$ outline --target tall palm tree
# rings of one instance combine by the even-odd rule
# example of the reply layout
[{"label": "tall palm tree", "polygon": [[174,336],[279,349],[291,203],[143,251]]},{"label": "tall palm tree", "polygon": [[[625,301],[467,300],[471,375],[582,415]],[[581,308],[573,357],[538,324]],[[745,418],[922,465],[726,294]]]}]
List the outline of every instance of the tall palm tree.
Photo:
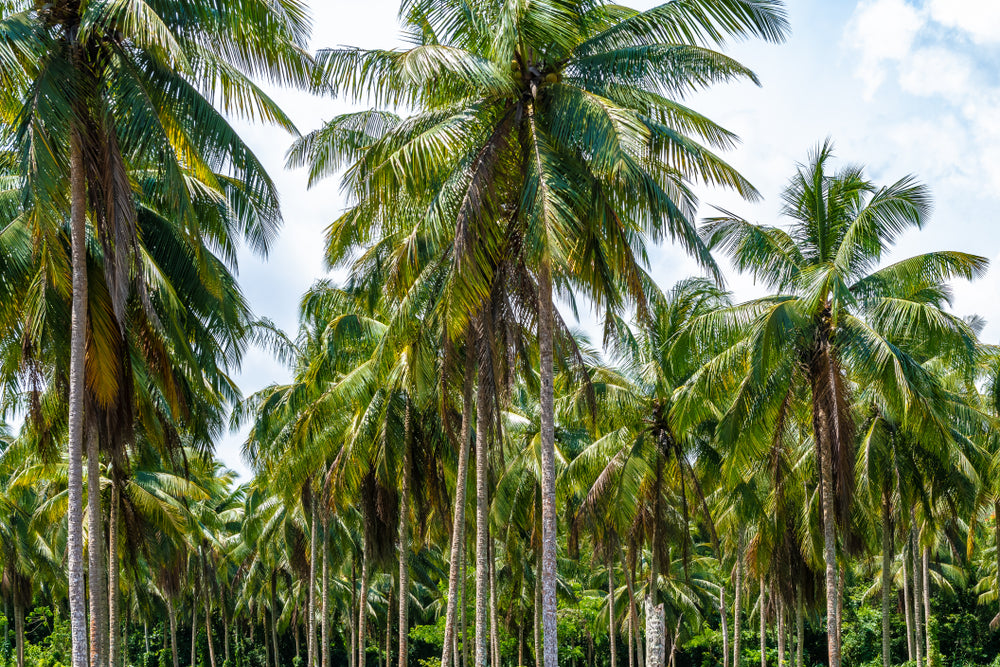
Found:
[{"label": "tall palm tree", "polygon": [[868,387],[901,413],[916,403],[931,415],[938,392],[920,360],[950,351],[964,352],[971,364],[975,337],[965,322],[943,310],[941,301],[926,298],[926,292],[940,293],[940,283],[951,278],[973,279],[986,271],[987,259],[958,252],[933,252],[877,267],[901,232],[924,224],[930,209],[930,193],[911,176],[880,188],[865,178],[861,167],[850,166],[829,174],[833,146],[828,140],[814,150],[783,191],[783,215],[790,221],[786,228],[756,224],[727,213],[708,221],[703,232],[711,246],[725,251],[739,270],[748,272],[774,291],[774,295],[707,315],[690,328],[691,340],[727,337],[740,330],[740,341],[705,365],[692,387],[710,393],[726,385],[736,369],[747,369],[718,428],[722,438],[740,444],[746,458],[761,456],[762,443],[769,443],[786,427],[795,396],[808,396],[820,484],[824,549],[829,665],[840,666],[837,545],[837,526],[847,527],[854,482],[855,420],[850,407],[855,387]]},{"label": "tall palm tree", "polygon": [[318,54],[328,91],[415,110],[406,120],[380,110],[337,118],[303,142],[299,160],[311,164],[314,179],[347,165],[347,187],[358,203],[334,229],[362,239],[380,222],[419,213],[419,224],[452,241],[455,275],[448,327],[452,339],[465,333],[486,304],[499,269],[509,265],[537,327],[541,372],[544,634],[546,667],[556,663],[556,530],[553,378],[555,319],[553,292],[580,288],[605,308],[616,311],[625,299],[644,302],[640,272],[643,238],[675,237],[704,264],[712,263],[692,224],[694,202],[686,178],[733,187],[746,196],[756,194],[746,181],[697,141],[716,147],[730,146],[734,136],[672,99],[717,81],[753,76],[746,68],[704,45],[717,46],[728,36],[780,40],[788,27],[779,3],[768,0],[687,0],[670,2],[645,12],[579,0],[509,3],[415,0],[404,3],[400,14],[416,46],[401,51],[337,49]]}]

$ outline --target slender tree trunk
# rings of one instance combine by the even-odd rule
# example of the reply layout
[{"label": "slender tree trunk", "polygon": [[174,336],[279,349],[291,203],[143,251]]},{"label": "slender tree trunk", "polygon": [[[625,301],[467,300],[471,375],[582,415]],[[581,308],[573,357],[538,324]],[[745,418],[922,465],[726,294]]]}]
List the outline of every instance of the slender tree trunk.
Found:
[{"label": "slender tree trunk", "polygon": [[366,622],[368,598],[368,589],[369,547],[366,539],[362,538],[362,568],[358,615],[358,656],[356,664],[359,667],[366,667],[365,645],[366,629]]},{"label": "slender tree trunk", "polygon": [[108,623],[107,594],[105,588],[107,580],[107,570],[104,555],[104,539],[102,522],[101,493],[101,478],[99,444],[96,428],[86,428],[87,464],[87,498],[89,582],[90,594],[89,600],[90,612],[90,653],[91,667],[104,667],[108,653],[106,649],[108,642],[106,630]]},{"label": "slender tree trunk", "polygon": [[738,534],[737,541],[737,555],[735,568],[734,595],[734,607],[733,611],[734,619],[733,644],[733,667],[741,667],[741,631],[742,621],[741,617],[742,609],[743,587],[743,543],[742,534]]},{"label": "slender tree trunk", "polygon": [[[659,532],[659,495],[654,504],[649,580],[645,605],[646,621],[646,667],[663,667],[663,661],[665,654],[665,621],[664,608],[659,603],[658,587],[659,577],[659,560],[658,556],[660,539]],[[661,477],[662,469],[662,463],[658,462],[657,480]]]},{"label": "slender tree trunk", "polygon": [[[270,634],[267,627],[264,627],[263,631],[265,651],[265,665],[272,665],[272,658],[273,650],[271,646],[271,641],[269,640]],[[265,626],[269,625],[268,617],[270,616],[273,620],[273,611],[269,611],[265,608],[263,622]],[[253,645],[253,637],[251,634],[251,645]],[[253,623],[251,621],[251,628],[253,627]]]},{"label": "slender tree trunk", "polygon": [[524,667],[524,620],[522,616],[518,623],[518,667]]},{"label": "slender tree trunk", "polygon": [[799,587],[796,594],[796,667],[804,667],[804,609],[802,591]]},{"label": "slender tree trunk", "polygon": [[930,588],[929,568],[930,552],[930,548],[926,546],[923,548],[922,569],[922,578],[924,613],[924,627],[926,646],[925,657],[928,665],[932,664],[932,644],[931,621]]},{"label": "slender tree trunk", "polygon": [[409,554],[410,548],[409,509],[413,439],[413,410],[412,399],[407,395],[404,430],[404,447],[401,476],[400,500],[399,547],[399,577],[398,644],[398,667],[408,667],[408,644],[409,578]]},{"label": "slender tree trunk", "polygon": [[777,619],[778,662],[778,667],[786,667],[786,642],[785,611],[784,604],[780,595],[776,591],[773,596],[775,603]]},{"label": "slender tree trunk", "polygon": [[640,633],[640,627],[638,611],[634,586],[635,576],[635,572],[630,570],[623,554],[623,572],[625,576],[629,601],[630,627],[630,639],[634,644],[634,654],[636,663],[634,667],[643,667],[643,655],[644,653],[642,639]]},{"label": "slender tree trunk", "polygon": [[[469,652],[470,644],[468,640],[468,621],[467,617],[468,599],[468,579],[467,575],[468,561],[464,556],[467,545],[466,543],[463,547],[462,580],[461,612],[462,661],[462,667],[469,667]],[[468,534],[464,538],[468,540]]]},{"label": "slender tree trunk", "polygon": [[883,667],[891,667],[891,640],[890,617],[890,597],[892,581],[891,576],[892,556],[892,525],[891,502],[888,492],[883,492],[882,508],[883,521],[882,530],[882,571],[881,578],[882,594],[881,599],[882,621],[882,659]]},{"label": "slender tree trunk", "polygon": [[452,531],[449,570],[449,585],[444,639],[442,653],[442,667],[452,667],[452,661],[458,658],[454,652],[457,620],[456,614],[459,595],[458,585],[463,555],[463,541],[465,525],[466,484],[468,465],[468,453],[471,434],[473,395],[473,384],[475,361],[475,346],[471,332],[467,337],[463,387],[463,408],[456,482],[453,526]]},{"label": "slender tree trunk", "polygon": [[276,588],[277,588],[277,571],[272,569],[270,581],[270,585],[271,629],[271,642],[273,649],[274,667],[280,667],[280,653],[278,644],[277,629],[277,620],[278,614]]},{"label": "slender tree trunk", "polygon": [[357,607],[356,592],[357,588],[356,565],[356,561],[352,558],[351,583],[351,603],[349,616],[350,648],[349,667],[355,667],[357,656],[357,625],[356,621],[357,617]]},{"label": "slender tree trunk", "polygon": [[25,610],[22,604],[15,602],[14,606],[17,667],[25,667],[24,649],[25,629]]},{"label": "slender tree trunk", "polygon": [[907,539],[903,541],[901,557],[902,567],[901,565],[903,584],[903,597],[907,644],[907,662],[915,662],[914,634],[913,629],[913,615],[911,585],[909,573],[910,569],[908,562],[908,550],[909,538],[907,534]]},{"label": "slender tree trunk", "polygon": [[490,595],[489,611],[490,623],[490,635],[491,667],[500,667],[500,650],[498,634],[498,623],[497,618],[499,611],[496,598],[495,548],[494,540],[491,538],[489,544],[489,561]]},{"label": "slender tree trunk", "polygon": [[295,616],[292,623],[293,629],[293,637],[295,652],[295,658],[297,662],[300,658],[300,638],[299,617],[300,611],[296,602],[296,607]]},{"label": "slender tree trunk", "polygon": [[197,625],[197,595],[195,593],[192,600],[191,642],[190,643],[190,667],[197,667],[197,648],[196,644],[198,623]]},{"label": "slender tree trunk", "polygon": [[766,593],[763,576],[759,581],[759,632],[760,654],[760,663],[761,667],[767,667],[766,650]]},{"label": "slender tree trunk", "polygon": [[719,604],[720,620],[723,642],[723,654],[722,667],[729,667],[730,640],[729,635],[728,614],[727,610],[726,593],[724,582],[720,587],[719,596]]},{"label": "slender tree trunk", "polygon": [[220,607],[223,624],[224,638],[224,659],[227,667],[231,664],[229,620],[225,596],[220,601]]},{"label": "slender tree trunk", "polygon": [[87,630],[87,615],[83,552],[83,471],[84,401],[85,347],[87,323],[86,216],[86,185],[82,139],[74,128],[70,130],[71,232],[72,286],[69,399],[68,412],[68,485],[67,550],[69,598],[72,652],[72,667],[86,667],[88,663]]},{"label": "slender tree trunk", "polygon": [[541,626],[541,610],[542,602],[541,579],[541,555],[539,554],[536,559],[536,569],[533,612],[534,616],[533,630],[534,632],[534,651],[535,667],[542,667],[544,662],[542,645]]},{"label": "slender tree trunk", "polygon": [[112,667],[120,667],[121,662],[120,601],[120,563],[118,551],[119,514],[120,510],[120,490],[118,484],[113,481],[112,486],[109,525],[109,551],[108,586],[109,604],[109,657],[108,664]]},{"label": "slender tree trunk", "polygon": [[631,614],[629,615],[627,620],[628,624],[628,630],[627,634],[628,640],[628,650],[629,654],[628,657],[629,667],[635,667],[634,656],[635,643],[634,638],[634,625]]},{"label": "slender tree trunk", "polygon": [[170,643],[173,663],[173,667],[179,667],[179,659],[177,642],[176,623],[176,612],[173,603],[172,597],[168,595],[167,598],[168,615],[170,630]]},{"label": "slender tree trunk", "polygon": [[922,632],[923,618],[921,601],[923,596],[921,571],[919,551],[919,546],[916,523],[911,512],[911,550],[912,562],[911,571],[913,575],[914,641],[917,667],[923,666],[923,636]]},{"label": "slender tree trunk", "polygon": [[558,667],[557,613],[556,588],[557,566],[557,532],[554,436],[554,359],[553,348],[554,326],[554,308],[552,300],[552,283],[548,258],[542,260],[538,275],[539,302],[538,325],[538,335],[540,354],[540,418],[542,537],[542,614],[544,667]]},{"label": "slender tree trunk", "polygon": [[310,532],[310,556],[307,595],[308,604],[306,630],[307,634],[307,658],[309,667],[316,667],[317,663],[315,630],[316,610],[316,597],[315,593],[317,572],[318,546],[318,511],[315,493],[310,496],[311,513]]},{"label": "slender tree trunk", "polygon": [[613,561],[609,552],[607,559],[608,591],[609,640],[610,652],[610,667],[616,667],[616,643],[615,620],[615,597],[614,572]]},{"label": "slender tree trunk", "polygon": [[822,396],[835,391],[832,375],[834,371],[829,343],[824,340],[813,362],[814,366],[812,382],[813,398],[813,425],[818,454],[821,480],[821,496],[823,527],[828,641],[828,667],[840,667],[840,640],[838,624],[838,595],[836,549],[836,528],[835,495],[833,473],[833,447],[830,436],[836,431],[835,422],[839,416],[828,414],[827,408],[823,403]]},{"label": "slender tree trunk", "polygon": [[488,491],[489,477],[488,466],[490,418],[489,393],[488,384],[491,374],[484,372],[482,360],[479,366],[477,386],[477,411],[475,452],[476,466],[476,583],[475,632],[475,667],[488,667],[488,649],[487,645],[488,629],[487,611],[489,588],[489,554]]},{"label": "slender tree trunk", "polygon": [[214,648],[211,626],[212,615],[211,598],[207,582],[203,579],[204,604],[206,637],[211,667],[216,667]]},{"label": "slender tree trunk", "polygon": [[386,619],[385,655],[385,663],[386,667],[390,666],[392,662],[391,650],[392,648],[392,613],[393,589],[390,574],[390,585],[387,598]]},{"label": "slender tree trunk", "polygon": [[330,628],[329,609],[330,551],[329,528],[328,521],[324,521],[322,545],[323,553],[320,615],[321,638],[320,653],[320,659],[322,667],[330,667]]},{"label": "slender tree trunk", "polygon": [[148,656],[150,652],[149,630],[148,619],[144,619],[143,623],[144,637],[144,655]]}]

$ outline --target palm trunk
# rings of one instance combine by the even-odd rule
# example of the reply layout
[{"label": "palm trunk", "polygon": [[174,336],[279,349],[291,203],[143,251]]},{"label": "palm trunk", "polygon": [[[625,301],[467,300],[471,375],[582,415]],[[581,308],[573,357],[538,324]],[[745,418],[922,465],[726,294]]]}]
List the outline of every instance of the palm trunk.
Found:
[{"label": "palm trunk", "polygon": [[534,639],[534,651],[535,667],[542,667],[544,661],[543,656],[541,630],[541,606],[542,602],[541,598],[542,594],[541,589],[541,557],[539,553],[536,559],[536,571],[534,593],[534,603],[533,607],[534,619],[533,625]]},{"label": "palm trunk", "polygon": [[500,667],[500,650],[498,634],[498,623],[497,618],[499,611],[496,599],[496,582],[494,541],[491,539],[489,543],[489,566],[490,588],[490,600],[489,604],[490,610],[490,635],[491,667]]},{"label": "palm trunk", "polygon": [[348,617],[349,617],[348,625],[350,637],[350,651],[348,663],[348,667],[355,667],[357,656],[357,634],[356,630],[357,608],[356,592],[357,588],[356,563],[352,558],[351,583],[351,599]]},{"label": "palm trunk", "polygon": [[739,534],[737,540],[737,554],[735,571],[734,594],[734,608],[733,612],[734,618],[733,647],[733,667],[741,667],[741,631],[742,621],[741,617],[742,609],[743,587],[743,545],[742,534]]},{"label": "palm trunk", "polygon": [[393,590],[390,574],[390,585],[387,598],[386,619],[385,655],[385,663],[386,667],[390,667],[392,660],[391,652],[392,644],[392,612]]},{"label": "palm trunk", "polygon": [[366,667],[365,641],[366,635],[366,621],[368,598],[368,591],[369,547],[366,539],[362,538],[362,564],[361,583],[359,599],[358,620],[358,656],[356,664],[359,667]]},{"label": "palm trunk", "polygon": [[554,326],[554,309],[552,299],[552,284],[549,260],[543,259],[538,275],[539,302],[538,323],[538,335],[540,354],[540,423],[542,530],[542,624],[544,667],[558,667],[556,579],[557,575],[557,533],[554,436],[554,359],[553,348]]},{"label": "palm trunk", "polygon": [[724,583],[720,585],[719,598],[719,602],[720,622],[723,639],[723,652],[722,667],[729,667],[729,658],[730,644],[726,596]]},{"label": "palm trunk", "polygon": [[766,652],[766,594],[763,576],[759,581],[759,601],[758,605],[759,613],[759,632],[760,654],[760,663],[761,667],[767,667]]},{"label": "palm trunk", "polygon": [[17,667],[25,667],[24,654],[25,625],[25,610],[22,604],[15,602],[14,607],[16,645],[17,663]]},{"label": "palm trunk", "polygon": [[320,660],[322,667],[330,667],[330,638],[329,633],[330,629],[329,608],[330,548],[328,529],[328,521],[324,521],[322,545],[323,551],[321,592],[320,615],[321,636],[320,649]]},{"label": "palm trunk", "polygon": [[444,640],[441,667],[452,667],[452,661],[457,658],[454,651],[456,631],[459,574],[463,555],[463,540],[465,523],[466,483],[468,464],[468,454],[471,431],[473,392],[473,374],[475,363],[475,348],[470,334],[466,343],[467,349],[465,363],[463,389],[463,408],[456,481],[454,515],[451,542],[451,548],[449,568],[449,583]]},{"label": "palm trunk", "polygon": [[609,552],[607,560],[608,588],[608,606],[609,628],[610,662],[610,667],[616,667],[616,643],[615,620],[615,612],[614,608],[615,602],[614,594],[615,590],[614,580],[613,563]]},{"label": "palm trunk", "polygon": [[930,590],[929,565],[930,555],[930,548],[925,546],[923,550],[922,567],[922,580],[924,611],[924,627],[926,646],[925,658],[929,666],[932,661],[932,644],[931,621]]},{"label": "palm trunk", "polygon": [[104,667],[104,662],[107,655],[108,636],[106,630],[108,623],[108,600],[105,588],[107,580],[106,562],[104,556],[104,541],[102,521],[101,494],[101,479],[99,441],[95,428],[88,428],[86,436],[87,456],[87,497],[89,581],[90,595],[89,599],[90,615],[90,653],[91,667]]},{"label": "palm trunk", "polygon": [[804,667],[804,612],[802,592],[801,588],[797,589],[796,604],[796,667]]},{"label": "palm trunk", "polygon": [[276,590],[277,586],[277,571],[272,569],[270,581],[270,592],[271,642],[273,649],[273,657],[275,667],[280,667],[280,659],[278,646],[277,627],[277,619],[278,615]]},{"label": "palm trunk", "polygon": [[208,647],[210,662],[211,667],[216,667],[216,664],[211,626],[211,598],[207,584],[203,579],[205,618],[206,639]]},{"label": "palm trunk", "polygon": [[477,386],[477,411],[475,452],[476,464],[476,580],[475,635],[475,667],[487,667],[488,661],[487,637],[488,637],[487,614],[489,577],[488,553],[489,535],[488,512],[488,452],[489,414],[489,393],[488,382],[491,374],[484,373],[484,363],[480,361]]},{"label": "palm trunk", "polygon": [[[660,539],[658,530],[660,513],[659,508],[659,492],[654,503],[649,580],[645,605],[646,621],[646,667],[663,667],[663,660],[665,653],[664,635],[665,631],[665,620],[664,609],[658,602],[659,563],[658,550]],[[658,461],[657,466],[657,478],[659,481],[662,471],[662,463]]]},{"label": "palm trunk", "polygon": [[518,667],[524,667],[524,619],[523,616],[518,623]]},{"label": "palm trunk", "polygon": [[232,664],[231,662],[230,647],[230,640],[229,621],[225,596],[220,599],[220,607],[223,624],[224,638],[224,661],[227,666]]},{"label": "palm trunk", "polygon": [[783,600],[779,594],[773,595],[776,603],[777,625],[778,657],[778,667],[786,667],[786,640],[785,615],[785,610]]},{"label": "palm trunk", "polygon": [[891,667],[890,598],[891,586],[892,542],[892,525],[891,504],[889,495],[886,491],[883,495],[882,510],[883,517],[882,534],[882,573],[881,578],[882,594],[881,598],[882,618],[882,659],[883,667]]},{"label": "palm trunk", "polygon": [[916,524],[911,511],[911,557],[912,562],[911,569],[913,576],[913,598],[914,620],[914,642],[917,667],[922,667],[923,663],[922,607],[921,602],[923,596],[921,571]]},{"label": "palm trunk", "polygon": [[310,555],[307,594],[308,605],[306,626],[307,638],[307,659],[309,667],[317,667],[315,630],[316,606],[315,592],[316,584],[318,549],[318,510],[315,495],[310,495],[310,506],[311,517],[310,526]]},{"label": "palm trunk", "polygon": [[108,663],[110,667],[119,667],[121,660],[120,652],[121,646],[120,619],[120,564],[118,550],[118,540],[120,501],[120,490],[118,484],[113,481],[112,488],[109,527],[109,566],[108,570],[109,620],[109,642]]},{"label": "palm trunk", "polygon": [[629,601],[630,627],[630,639],[634,644],[634,654],[636,662],[635,667],[643,667],[643,647],[640,630],[638,611],[634,587],[634,582],[635,572],[630,570],[623,554],[623,572],[625,576]]},{"label": "palm trunk", "polygon": [[398,643],[398,667],[408,667],[408,616],[409,568],[408,563],[410,547],[409,517],[410,483],[412,460],[413,432],[413,407],[411,398],[407,395],[404,430],[404,447],[401,476],[399,540],[399,578]]},{"label": "palm trunk", "polygon": [[192,600],[191,642],[190,643],[190,667],[197,667],[197,654],[196,650],[197,628],[197,595],[195,594]]},{"label": "palm trunk", "polygon": [[[464,556],[468,544],[463,544],[462,583],[461,610],[461,628],[462,650],[462,667],[469,667],[469,650],[467,609],[468,607],[468,579],[467,575],[468,561]],[[465,539],[468,540],[468,535],[465,535]]]},{"label": "palm trunk", "polygon": [[88,663],[86,593],[85,588],[83,550],[83,454],[85,346],[87,323],[86,224],[86,187],[82,139],[76,130],[70,130],[71,231],[72,287],[70,365],[68,419],[68,479],[67,542],[68,580],[72,652],[72,667],[86,667]]},{"label": "palm trunk", "polygon": [[170,630],[170,641],[173,663],[173,667],[179,667],[179,660],[176,629],[176,614],[173,603],[172,598],[168,595],[167,598],[168,615]]},{"label": "palm trunk", "polygon": [[148,619],[144,619],[143,623],[144,637],[144,655],[148,656],[150,652],[149,629],[148,623]]},{"label": "palm trunk", "polygon": [[911,584],[909,574],[910,569],[907,556],[909,539],[907,538],[903,543],[901,558],[901,567],[903,583],[903,597],[907,644],[907,662],[914,662],[915,658],[913,624],[913,618]]}]

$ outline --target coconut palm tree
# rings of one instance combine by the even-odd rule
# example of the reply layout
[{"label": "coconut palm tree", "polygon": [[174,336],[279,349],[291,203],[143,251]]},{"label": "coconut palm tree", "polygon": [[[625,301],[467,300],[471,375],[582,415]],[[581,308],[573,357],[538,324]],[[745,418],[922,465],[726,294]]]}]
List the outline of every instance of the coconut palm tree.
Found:
[{"label": "coconut palm tree", "polygon": [[971,364],[974,335],[966,323],[942,310],[940,301],[925,298],[925,290],[939,293],[941,283],[952,278],[972,279],[982,274],[988,263],[984,258],[957,252],[933,252],[878,267],[901,232],[924,225],[930,208],[930,194],[911,176],[880,188],[865,178],[861,167],[852,166],[830,173],[833,145],[827,140],[812,152],[782,193],[785,228],[752,223],[727,212],[707,222],[703,232],[710,246],[726,253],[740,271],[748,272],[774,291],[774,295],[705,315],[689,329],[693,341],[729,337],[741,330],[740,340],[707,364],[691,385],[692,390],[711,392],[737,369],[748,369],[718,427],[722,439],[742,443],[743,456],[751,459],[786,426],[794,397],[809,396],[822,505],[829,665],[840,666],[837,546],[838,525],[847,528],[854,483],[855,419],[850,410],[856,386],[870,388],[901,412],[918,403],[932,415],[936,389],[920,360],[950,351],[963,351]]}]

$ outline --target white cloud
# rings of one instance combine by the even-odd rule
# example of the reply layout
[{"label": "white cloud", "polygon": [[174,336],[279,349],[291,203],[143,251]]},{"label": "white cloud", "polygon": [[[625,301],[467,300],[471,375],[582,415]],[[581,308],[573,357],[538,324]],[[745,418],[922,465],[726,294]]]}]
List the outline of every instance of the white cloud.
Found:
[{"label": "white cloud", "polygon": [[934,20],[944,26],[958,29],[967,33],[973,41],[979,44],[995,44],[1000,43],[1000,3],[996,0],[931,0],[928,4],[931,16]]},{"label": "white cloud", "polygon": [[972,69],[966,57],[948,49],[935,46],[915,50],[900,62],[900,85],[904,91],[924,96],[940,95],[963,98],[970,92],[970,82],[972,75]]},{"label": "white cloud", "polygon": [[874,2],[860,2],[846,29],[847,42],[861,53],[861,63],[858,73],[866,87],[866,94],[870,96],[881,84],[885,76],[884,62],[902,60],[911,50],[915,37],[926,21],[917,9],[903,0],[874,0]]}]

